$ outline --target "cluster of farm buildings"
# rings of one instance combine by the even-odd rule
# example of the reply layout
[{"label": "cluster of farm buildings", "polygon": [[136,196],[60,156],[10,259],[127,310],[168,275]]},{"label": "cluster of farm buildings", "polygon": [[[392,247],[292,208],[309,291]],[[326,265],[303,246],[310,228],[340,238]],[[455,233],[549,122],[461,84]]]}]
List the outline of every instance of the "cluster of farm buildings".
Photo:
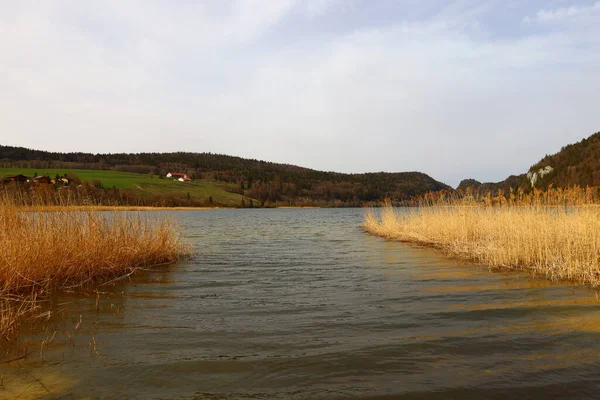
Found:
[{"label": "cluster of farm buildings", "polygon": [[186,182],[190,182],[193,180],[184,173],[170,172],[166,175],[166,178],[170,178],[177,181]]},{"label": "cluster of farm buildings", "polygon": [[2,178],[0,182],[5,183],[12,183],[10,182],[19,183],[23,183],[46,184],[46,185],[57,184],[63,186],[69,185],[69,180],[65,177],[58,177],[53,179],[48,176],[42,176],[28,177],[24,175],[20,174],[19,175],[9,176]]},{"label": "cluster of farm buildings", "polygon": [[[52,185],[69,186],[69,180],[65,177],[57,177],[53,179],[46,175],[40,176],[30,177],[20,174],[19,175],[9,176],[0,179],[0,183],[29,183],[47,185]],[[171,179],[182,182],[191,182],[192,180],[187,174],[183,173],[173,172],[169,172],[166,176],[166,178]]]}]

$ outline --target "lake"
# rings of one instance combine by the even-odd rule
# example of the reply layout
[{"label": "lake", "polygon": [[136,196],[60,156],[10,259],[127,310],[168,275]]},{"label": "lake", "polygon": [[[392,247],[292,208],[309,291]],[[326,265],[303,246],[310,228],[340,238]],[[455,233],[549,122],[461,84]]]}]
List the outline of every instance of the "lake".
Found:
[{"label": "lake", "polygon": [[600,389],[599,369],[600,309],[595,291],[570,284],[557,284],[516,272],[490,272],[484,267],[449,259],[436,250],[392,242],[363,233],[360,228],[364,209],[250,209],[236,210],[177,211],[166,214],[181,221],[184,235],[193,245],[197,254],[187,260],[104,288],[99,298],[64,294],[53,298],[47,307],[53,311],[49,319],[41,314],[35,325],[22,331],[18,345],[32,353],[26,359],[0,365],[0,398],[133,399],[497,399],[595,398]]}]

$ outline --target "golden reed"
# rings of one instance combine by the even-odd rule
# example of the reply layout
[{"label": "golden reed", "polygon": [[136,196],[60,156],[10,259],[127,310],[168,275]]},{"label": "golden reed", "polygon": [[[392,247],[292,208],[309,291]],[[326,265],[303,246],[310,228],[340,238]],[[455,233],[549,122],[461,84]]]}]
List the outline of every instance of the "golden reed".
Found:
[{"label": "golden reed", "polygon": [[64,289],[75,290],[127,276],[141,269],[174,262],[181,256],[189,252],[188,248],[180,239],[177,226],[167,219],[122,212],[106,213],[90,211],[72,211],[68,206],[52,207],[52,212],[44,212],[43,207],[34,212],[23,212],[23,208],[4,197],[0,202],[0,336],[8,340],[17,330],[20,318],[36,307],[39,299],[46,297],[51,292]]},{"label": "golden reed", "polygon": [[469,193],[459,196],[444,194],[430,194],[420,199],[417,206],[398,210],[388,205],[383,207],[377,216],[373,210],[367,212],[363,227],[369,233],[390,239],[432,246],[439,248],[454,256],[468,259],[497,268],[524,269],[553,280],[573,280],[600,287],[600,207],[596,206],[597,193],[595,189],[572,188],[568,189],[550,189],[546,192],[536,191],[529,194],[511,192],[506,196],[501,193],[494,196],[487,194],[481,196]]}]

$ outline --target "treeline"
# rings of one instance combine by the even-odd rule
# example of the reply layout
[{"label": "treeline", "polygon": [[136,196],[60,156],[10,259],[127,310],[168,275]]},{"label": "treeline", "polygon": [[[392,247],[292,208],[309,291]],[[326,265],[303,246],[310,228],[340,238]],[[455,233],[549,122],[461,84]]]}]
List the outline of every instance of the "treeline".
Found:
[{"label": "treeline", "polygon": [[385,198],[404,200],[426,192],[451,189],[446,185],[439,182],[425,174],[417,172],[348,174],[318,171],[296,166],[210,153],[200,153],[178,152],[173,153],[103,154],[46,152],[18,147],[0,146],[0,167],[13,167],[43,169],[89,169],[122,171],[163,176],[172,171],[185,173],[193,179],[203,179],[234,184],[237,193],[256,200],[258,205],[292,205],[359,206],[367,202],[379,201]]}]

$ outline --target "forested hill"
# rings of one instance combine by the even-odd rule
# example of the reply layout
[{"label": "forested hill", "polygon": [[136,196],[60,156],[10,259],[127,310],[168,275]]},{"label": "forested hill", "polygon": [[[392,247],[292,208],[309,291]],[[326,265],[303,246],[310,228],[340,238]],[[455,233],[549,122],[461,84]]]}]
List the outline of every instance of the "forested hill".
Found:
[{"label": "forested hill", "polygon": [[33,150],[20,147],[0,146],[0,167],[15,167],[41,169],[79,169],[110,170],[143,174],[149,174],[156,177],[163,177],[169,172],[178,172],[185,173],[194,180],[203,180],[235,184],[236,192],[249,198],[259,200],[262,204],[287,205],[311,205],[358,206],[366,202],[377,201],[387,198],[402,200],[430,191],[451,190],[449,186],[437,181],[425,174],[417,172],[349,174],[319,171],[288,164],[282,164],[218,154],[179,152],[174,153],[100,154],[78,153],[61,153]]},{"label": "forested hill", "polygon": [[[599,132],[579,142],[565,146],[556,154],[544,157],[541,161],[531,167],[529,173],[530,179],[533,174],[537,174],[537,180],[534,186],[545,188],[551,185],[558,187],[564,187],[576,185],[582,186],[600,186],[600,132]],[[548,171],[546,174],[542,173],[540,177],[540,171]]]},{"label": "forested hill", "polygon": [[600,131],[587,138],[575,143],[564,146],[558,153],[546,156],[540,161],[532,166],[527,173],[516,176],[511,176],[502,182],[492,183],[481,183],[472,179],[463,180],[457,189],[463,192],[468,188],[482,192],[488,190],[495,191],[521,188],[530,191],[533,187],[546,190],[550,185],[554,187],[563,188],[577,185],[583,187],[600,187]]},{"label": "forested hill", "polygon": [[496,193],[500,191],[508,193],[512,187],[514,189],[523,188],[526,190],[530,187],[525,173],[520,175],[511,175],[506,180],[499,182],[488,182],[482,183],[474,179],[466,179],[460,182],[459,186],[457,187],[457,191],[464,193],[469,187],[472,191],[476,191],[480,193],[485,193],[487,192]]}]

